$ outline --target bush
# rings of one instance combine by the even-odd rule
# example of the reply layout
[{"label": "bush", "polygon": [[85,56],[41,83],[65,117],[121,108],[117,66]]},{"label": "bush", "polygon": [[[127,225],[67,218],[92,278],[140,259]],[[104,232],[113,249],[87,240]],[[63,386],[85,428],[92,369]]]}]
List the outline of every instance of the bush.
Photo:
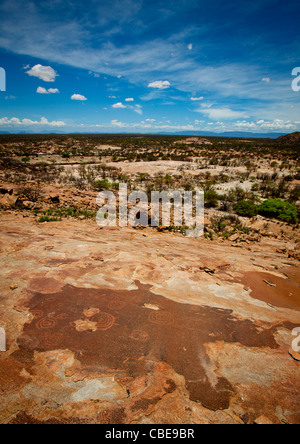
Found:
[{"label": "bush", "polygon": [[216,191],[211,189],[205,192],[205,207],[210,208],[212,208],[217,207],[219,199],[219,197]]},{"label": "bush", "polygon": [[296,223],[298,219],[297,218],[297,209],[295,205],[281,199],[268,199],[259,206],[258,210],[260,214],[266,217],[271,218],[276,218],[283,221],[291,223]]},{"label": "bush", "polygon": [[51,217],[45,216],[41,216],[43,217],[40,217],[38,221],[39,223],[50,222],[56,222],[61,221],[61,218]]},{"label": "bush", "polygon": [[111,188],[112,188],[112,184],[106,179],[102,180],[99,180],[94,182],[93,184],[93,188],[98,191],[107,190]]},{"label": "bush", "polygon": [[240,201],[235,207],[235,212],[240,216],[245,217],[249,217],[251,218],[257,215],[258,213],[258,206],[253,203],[252,201],[242,200],[244,201]]}]

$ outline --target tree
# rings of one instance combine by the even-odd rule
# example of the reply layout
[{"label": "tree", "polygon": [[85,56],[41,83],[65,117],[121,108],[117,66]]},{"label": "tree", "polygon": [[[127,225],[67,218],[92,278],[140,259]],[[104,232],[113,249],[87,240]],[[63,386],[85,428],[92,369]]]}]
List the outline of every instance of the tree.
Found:
[{"label": "tree", "polygon": [[291,223],[295,223],[298,221],[297,216],[297,209],[295,205],[283,200],[278,198],[279,199],[269,199],[262,203],[258,208],[259,214],[269,218],[276,218],[283,221]]}]

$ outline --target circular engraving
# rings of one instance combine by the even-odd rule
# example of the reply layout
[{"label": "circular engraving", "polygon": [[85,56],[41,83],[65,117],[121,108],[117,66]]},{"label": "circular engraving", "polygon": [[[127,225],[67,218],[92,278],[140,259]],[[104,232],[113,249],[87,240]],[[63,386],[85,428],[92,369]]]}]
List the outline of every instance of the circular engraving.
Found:
[{"label": "circular engraving", "polygon": [[138,341],[145,342],[149,339],[149,336],[147,332],[140,330],[134,330],[131,335],[131,338]]},{"label": "circular engraving", "polygon": [[46,334],[43,341],[43,345],[47,348],[53,349],[57,348],[59,342],[58,339],[57,335],[50,334]]},{"label": "circular engraving", "polygon": [[42,317],[43,315],[43,311],[39,310],[31,310],[31,312],[34,317],[35,318],[37,319]]},{"label": "circular engraving", "polygon": [[148,320],[152,323],[159,325],[168,325],[172,323],[172,317],[170,313],[169,312],[161,311],[151,311],[151,312],[148,317]]},{"label": "circular engraving", "polygon": [[111,315],[107,313],[103,312],[100,312],[92,317],[91,320],[91,321],[96,323],[97,327],[97,330],[101,330],[104,331],[109,329],[113,326],[115,322],[115,318]]},{"label": "circular engraving", "polygon": [[50,329],[55,327],[56,323],[55,319],[53,318],[43,317],[45,318],[40,319],[36,324],[36,328],[40,330],[45,330]]},{"label": "circular engraving", "polygon": [[56,318],[58,320],[67,320],[69,318],[69,314],[67,313],[61,313],[57,315]]},{"label": "circular engraving", "polygon": [[120,299],[114,299],[108,302],[107,306],[110,310],[115,311],[122,310],[126,305],[126,303]]}]

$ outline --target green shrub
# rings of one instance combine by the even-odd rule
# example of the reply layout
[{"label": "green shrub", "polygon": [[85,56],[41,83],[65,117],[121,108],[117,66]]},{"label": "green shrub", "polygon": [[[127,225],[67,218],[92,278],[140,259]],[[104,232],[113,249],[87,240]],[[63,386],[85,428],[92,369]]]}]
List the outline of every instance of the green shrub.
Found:
[{"label": "green shrub", "polygon": [[93,183],[93,188],[98,191],[107,190],[111,188],[112,188],[112,184],[106,179],[102,180],[98,180],[94,182]]},{"label": "green shrub", "polygon": [[43,217],[40,217],[38,221],[39,223],[48,222],[54,222],[61,221],[61,218],[51,217],[45,216],[41,216]]},{"label": "green shrub", "polygon": [[252,201],[243,200],[239,202],[238,203],[235,207],[235,212],[240,216],[245,217],[249,217],[251,218],[257,215],[258,211],[258,206],[253,203]]},{"label": "green shrub", "polygon": [[281,199],[277,198],[278,199],[269,199],[262,203],[259,207],[259,214],[269,218],[276,218],[283,221],[291,223],[296,223],[298,219],[297,218],[297,209],[295,205]]},{"label": "green shrub", "polygon": [[217,207],[219,199],[219,196],[215,190],[210,189],[210,190],[205,191],[205,207],[209,208],[216,207]]}]

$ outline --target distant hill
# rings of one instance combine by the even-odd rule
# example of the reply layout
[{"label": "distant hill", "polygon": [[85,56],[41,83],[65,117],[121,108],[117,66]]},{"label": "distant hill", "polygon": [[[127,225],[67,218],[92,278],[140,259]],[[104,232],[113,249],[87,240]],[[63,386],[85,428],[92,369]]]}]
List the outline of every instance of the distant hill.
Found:
[{"label": "distant hill", "polygon": [[280,144],[287,144],[300,145],[300,132],[295,132],[290,134],[278,137],[277,140]]}]

